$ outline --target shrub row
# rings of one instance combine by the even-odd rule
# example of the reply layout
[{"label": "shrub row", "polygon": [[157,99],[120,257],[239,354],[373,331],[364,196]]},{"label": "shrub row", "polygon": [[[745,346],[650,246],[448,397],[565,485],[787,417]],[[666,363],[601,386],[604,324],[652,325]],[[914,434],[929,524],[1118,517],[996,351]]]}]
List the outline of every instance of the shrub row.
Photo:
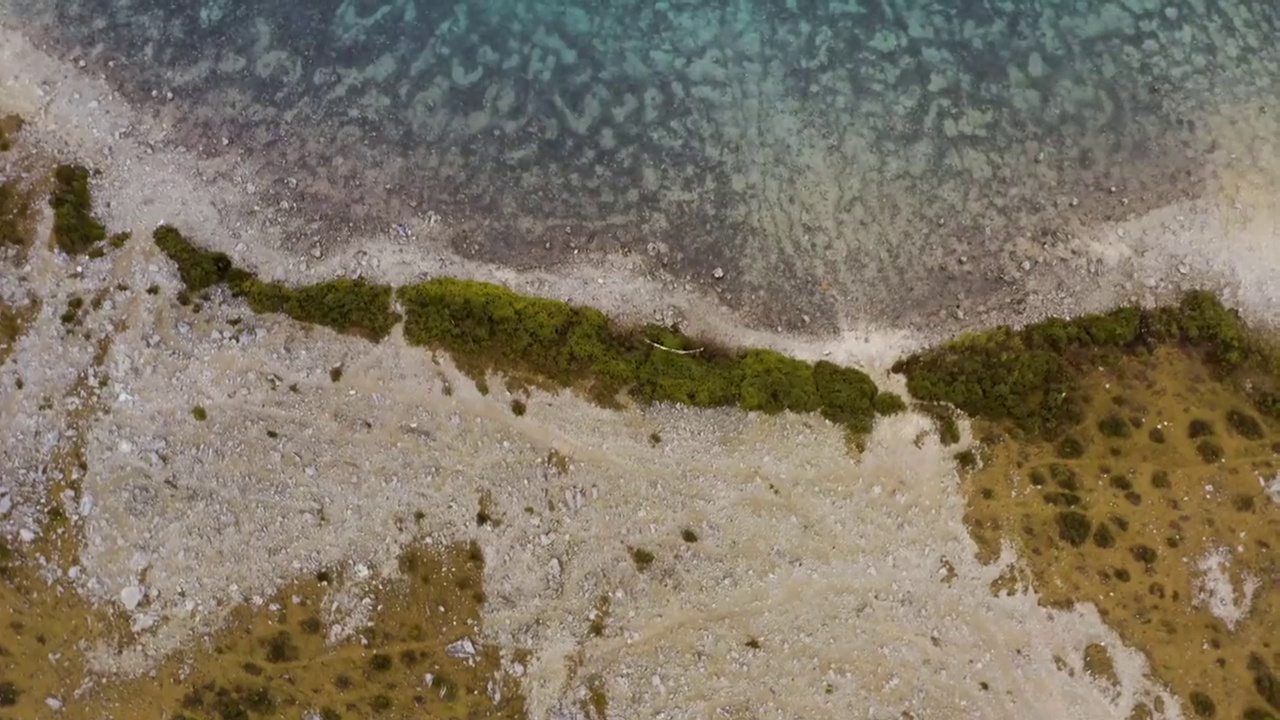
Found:
[{"label": "shrub row", "polygon": [[1010,422],[1028,434],[1054,438],[1081,420],[1084,400],[1079,380],[1089,371],[1122,353],[1149,351],[1160,345],[1176,344],[1200,353],[1223,379],[1235,379],[1249,393],[1259,412],[1280,419],[1280,396],[1275,389],[1280,367],[1269,345],[1248,329],[1237,313],[1223,306],[1217,297],[1205,291],[1191,291],[1176,306],[1147,309],[1128,307],[1068,320],[1053,318],[1016,330],[1004,326],[983,332],[964,335],[937,347],[898,361],[892,371],[906,375],[910,395],[925,401],[950,403],[971,416]]},{"label": "shrub row", "polygon": [[[581,391],[601,404],[614,404],[623,391],[642,404],[665,401],[700,407],[734,406],[760,412],[816,412],[857,432],[870,431],[876,414],[892,414],[906,407],[895,394],[879,392],[865,372],[824,361],[808,363],[765,349],[733,350],[654,325],[621,327],[596,310],[551,299],[520,295],[503,286],[471,280],[438,278],[398,289],[396,297],[404,308],[404,335],[409,344],[448,351],[463,370],[479,381],[489,370],[515,376],[530,376]],[[242,296],[256,313],[274,312],[379,342],[401,318],[392,309],[392,288],[359,280],[338,279],[296,288],[261,280],[235,266],[227,255],[198,248],[173,227],[163,225],[152,234],[157,245],[175,264],[189,293],[224,284],[234,295]]]}]

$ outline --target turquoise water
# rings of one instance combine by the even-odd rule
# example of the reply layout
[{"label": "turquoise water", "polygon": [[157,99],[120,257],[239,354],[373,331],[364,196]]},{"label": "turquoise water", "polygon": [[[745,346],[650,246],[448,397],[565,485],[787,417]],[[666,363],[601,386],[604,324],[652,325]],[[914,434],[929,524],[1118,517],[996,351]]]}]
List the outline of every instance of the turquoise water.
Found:
[{"label": "turquoise water", "polygon": [[131,96],[176,123],[182,143],[210,154],[239,151],[270,159],[265,186],[325,221],[385,224],[430,211],[444,219],[451,243],[462,252],[514,264],[550,262],[592,249],[643,252],[672,274],[706,281],[720,267],[722,295],[778,323],[806,315],[830,319],[860,308],[883,315],[919,315],[1014,281],[1074,224],[1113,219],[1198,192],[1202,161],[1241,108],[1258,108],[1280,92],[1280,5],[1272,0],[836,0],[499,1],[347,0],[161,2],[156,0],[45,0],[9,11],[64,53],[92,63]]}]

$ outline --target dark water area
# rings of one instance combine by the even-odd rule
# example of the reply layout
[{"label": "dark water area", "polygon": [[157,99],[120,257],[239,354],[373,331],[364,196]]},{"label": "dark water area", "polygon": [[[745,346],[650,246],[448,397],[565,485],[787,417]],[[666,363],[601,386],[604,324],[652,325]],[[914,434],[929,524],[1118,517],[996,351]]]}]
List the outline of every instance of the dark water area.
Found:
[{"label": "dark water area", "polygon": [[1006,288],[1077,224],[1116,219],[1199,192],[1203,159],[1215,150],[1223,115],[1276,97],[1280,84],[1280,3],[1268,0],[681,0],[550,1],[306,0],[300,1],[22,0],[6,14],[55,49],[104,73],[126,95],[175,123],[181,143],[209,154],[240,152],[268,160],[262,185],[266,197],[289,197],[316,228],[348,224],[382,226],[431,211],[442,218],[449,242],[463,254],[522,266],[553,263],[590,250],[645,252],[669,273],[714,285],[733,304],[784,325],[803,315],[831,320],[861,313],[894,320],[927,316],[963,296]]}]

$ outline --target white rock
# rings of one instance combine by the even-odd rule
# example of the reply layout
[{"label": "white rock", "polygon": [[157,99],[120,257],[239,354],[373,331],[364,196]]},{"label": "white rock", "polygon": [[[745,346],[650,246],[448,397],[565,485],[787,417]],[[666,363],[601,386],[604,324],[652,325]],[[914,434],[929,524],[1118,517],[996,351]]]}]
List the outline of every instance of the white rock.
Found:
[{"label": "white rock", "polygon": [[26,542],[30,542],[35,539],[35,533],[29,529],[25,528],[20,529],[18,534],[21,541]]},{"label": "white rock", "polygon": [[12,500],[8,494],[0,496],[0,516],[6,515],[12,507]]},{"label": "white rock", "polygon": [[135,585],[124,587],[120,594],[120,598],[122,603],[128,611],[134,611],[143,598],[145,593],[143,589]]},{"label": "white rock", "polygon": [[469,638],[465,637],[446,646],[446,654],[451,657],[458,658],[473,658],[476,654],[476,649],[472,641]]},{"label": "white rock", "polygon": [[63,705],[62,701],[52,696],[48,696],[45,701],[46,705],[52,709],[52,710],[57,711],[61,709]]}]

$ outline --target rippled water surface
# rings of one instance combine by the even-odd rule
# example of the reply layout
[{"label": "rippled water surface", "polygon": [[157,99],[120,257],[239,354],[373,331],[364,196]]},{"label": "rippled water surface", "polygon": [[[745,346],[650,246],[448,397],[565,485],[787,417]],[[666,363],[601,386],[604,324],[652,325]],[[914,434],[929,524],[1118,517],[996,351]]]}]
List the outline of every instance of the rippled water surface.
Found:
[{"label": "rippled water surface", "polygon": [[[1214,150],[1214,131],[1237,108],[1274,98],[1280,85],[1280,6],[1270,0],[621,0],[611,2],[364,0],[247,1],[53,0],[14,9],[17,17],[64,52],[94,64],[140,101],[157,101],[193,145],[213,154],[226,146],[272,151],[281,181],[266,186],[300,196],[313,217],[388,222],[430,209],[445,220],[456,248],[491,259],[522,263],[572,256],[574,250],[627,248],[649,254],[679,274],[708,278],[717,266],[727,273],[722,289],[748,303],[796,282],[836,287],[836,298],[797,297],[796,307],[819,315],[859,303],[912,312],[985,282],[1008,281],[1069,220],[1111,219],[1197,192],[1201,158]],[[990,260],[983,272],[957,269],[960,257]],[[874,290],[875,280],[896,290],[888,299]]]}]

